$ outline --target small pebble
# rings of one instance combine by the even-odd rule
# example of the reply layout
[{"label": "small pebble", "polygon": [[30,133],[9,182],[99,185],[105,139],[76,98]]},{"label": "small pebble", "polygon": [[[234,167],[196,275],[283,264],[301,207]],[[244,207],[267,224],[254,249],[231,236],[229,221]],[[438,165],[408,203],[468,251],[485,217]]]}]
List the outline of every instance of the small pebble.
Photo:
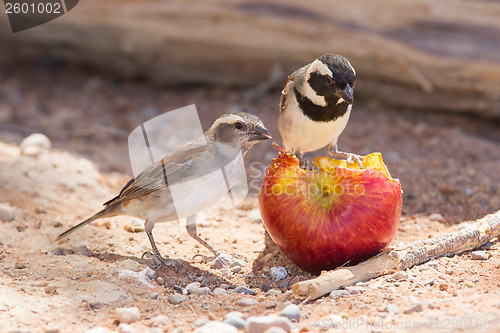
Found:
[{"label": "small pebble", "polygon": [[297,305],[293,304],[290,304],[283,308],[280,313],[280,316],[288,318],[291,322],[296,322],[300,321],[300,309]]},{"label": "small pebble", "polygon": [[270,290],[271,289],[273,289],[270,286],[263,283],[262,283],[258,285],[260,286],[259,287],[262,291],[266,292]]},{"label": "small pebble", "polygon": [[279,289],[273,289],[275,288],[268,290],[269,295],[272,296],[278,296],[282,294],[283,292]]},{"label": "small pebble", "polygon": [[212,280],[209,278],[205,276],[203,276],[203,277],[200,282],[201,282],[201,286],[207,286]]},{"label": "small pebble", "polygon": [[16,270],[17,269],[22,269],[26,268],[26,263],[22,261],[16,261],[14,266]]},{"label": "small pebble", "polygon": [[232,311],[228,313],[224,316],[224,319],[226,319],[230,317],[236,317],[243,318],[245,316],[242,312],[238,311]]},{"label": "small pebble", "polygon": [[233,261],[230,265],[231,269],[233,267],[245,267],[246,265],[246,264],[243,260],[237,259]]},{"label": "small pebble", "polygon": [[273,280],[280,281],[286,278],[288,274],[286,269],[284,267],[280,266],[275,266],[270,268],[270,276]]},{"label": "small pebble", "polygon": [[349,291],[345,290],[334,290],[330,293],[329,297],[333,299],[338,299],[338,298],[350,295]]},{"label": "small pebble", "polygon": [[250,211],[248,215],[248,219],[249,218],[251,222],[256,223],[261,223],[262,221],[260,213],[261,212],[257,209],[253,209],[255,210]]},{"label": "small pebble", "polygon": [[397,280],[406,279],[408,278],[408,273],[407,273],[404,271],[400,271],[396,272],[393,276],[393,278]]},{"label": "small pebble", "polygon": [[49,150],[51,147],[51,142],[49,138],[43,134],[39,133],[35,133],[30,135],[21,141],[20,145],[21,155],[35,156],[40,154],[45,151]]},{"label": "small pebble", "polygon": [[415,303],[409,306],[409,307],[405,309],[404,313],[406,314],[410,314],[416,312],[422,312],[423,310],[423,305],[420,303]]},{"label": "small pebble", "polygon": [[135,333],[135,329],[130,325],[125,323],[121,323],[118,325],[118,329],[119,333]]},{"label": "small pebble", "polygon": [[15,217],[14,214],[14,207],[7,203],[0,203],[0,221],[5,222],[9,222],[13,221]]},{"label": "small pebble", "polygon": [[363,294],[366,288],[365,287],[353,286],[348,286],[344,288],[352,295],[361,294]]},{"label": "small pebble", "polygon": [[451,268],[447,268],[446,270],[445,268],[445,273],[449,275],[452,275],[454,272],[455,271]]},{"label": "small pebble", "polygon": [[200,282],[195,282],[188,284],[185,288],[189,294],[203,295],[207,295],[211,292],[209,287],[200,287]]},{"label": "small pebble", "polygon": [[206,318],[200,318],[202,319],[198,319],[192,324],[197,327],[201,327],[201,326],[205,325],[210,322],[210,320]]},{"label": "small pebble", "polygon": [[189,298],[187,295],[176,294],[173,294],[169,295],[169,302],[172,304],[176,305],[186,301],[190,299]]},{"label": "small pebble", "polygon": [[236,333],[239,331],[235,327],[221,322],[215,321],[210,321],[210,322],[200,327],[199,327],[192,332],[196,333]]},{"label": "small pebble", "polygon": [[437,213],[434,213],[430,215],[429,218],[432,221],[436,221],[440,222],[444,220],[444,218],[441,214]]},{"label": "small pebble", "polygon": [[465,283],[464,281],[464,285],[467,287],[471,288],[475,287],[475,284],[474,283],[470,281],[466,281]]},{"label": "small pebble", "polygon": [[157,315],[150,320],[150,326],[153,327],[157,327],[163,325],[167,325],[170,321],[169,317],[165,315]]},{"label": "small pebble", "polygon": [[159,295],[158,293],[153,293],[149,295],[149,298],[152,299],[157,299]]},{"label": "small pebble", "polygon": [[219,287],[223,289],[227,289],[226,290],[230,288],[230,286],[226,284],[220,284],[220,286]]},{"label": "small pebble", "polygon": [[485,260],[489,259],[489,253],[485,251],[475,251],[471,253],[471,259],[474,260]]},{"label": "small pebble", "polygon": [[145,273],[145,276],[152,280],[155,280],[156,278],[156,272],[152,269],[148,267]]},{"label": "small pebble", "polygon": [[234,266],[236,267],[233,267],[232,266],[231,271],[236,274],[237,273],[241,272],[242,271],[242,267],[238,266]]},{"label": "small pebble", "polygon": [[210,268],[213,269],[219,269],[230,266],[232,262],[232,258],[228,255],[224,254],[220,254],[218,257],[213,260],[210,264]]},{"label": "small pebble", "polygon": [[278,289],[279,288],[286,289],[288,289],[290,285],[289,281],[283,280],[281,281],[277,284]]},{"label": "small pebble", "polygon": [[77,254],[89,257],[93,257],[94,255],[94,254],[91,250],[86,247],[88,246],[79,246],[74,249],[74,253]]},{"label": "small pebble", "polygon": [[256,299],[250,298],[243,298],[237,301],[236,300],[236,304],[240,306],[253,306],[259,303]]},{"label": "small pebble", "polygon": [[430,261],[425,264],[426,265],[430,267],[437,268],[439,265],[437,261],[433,260]]},{"label": "small pebble", "polygon": [[439,286],[439,290],[442,291],[446,291],[448,288],[448,284],[446,283],[440,283]]},{"label": "small pebble", "polygon": [[236,293],[242,293],[248,295],[256,295],[256,292],[244,286],[239,286],[233,291]]},{"label": "small pebble", "polygon": [[354,285],[357,286],[365,287],[368,285],[364,282],[358,282]]},{"label": "small pebble", "polygon": [[140,310],[136,307],[130,307],[126,308],[118,308],[114,310],[117,315],[119,322],[129,324],[137,321],[140,320],[141,313]]},{"label": "small pebble", "polygon": [[225,289],[218,287],[219,288],[215,288],[212,293],[215,296],[227,295],[227,291]]},{"label": "small pebble", "polygon": [[245,325],[245,320],[240,317],[234,316],[224,319],[223,323],[233,326],[238,329],[243,329]]},{"label": "small pebble", "polygon": [[49,294],[53,295],[57,293],[57,291],[58,287],[53,285],[49,285],[44,288],[46,289],[44,289],[47,294]]},{"label": "small pebble", "polygon": [[188,291],[184,288],[181,287],[177,285],[175,285],[174,284],[173,289],[183,295],[187,295],[188,293]]},{"label": "small pebble", "polygon": [[253,317],[249,317],[245,323],[245,333],[261,333],[272,327],[278,327],[282,328],[286,332],[291,332],[291,324],[287,318],[281,317],[274,315],[267,315],[269,316]]}]

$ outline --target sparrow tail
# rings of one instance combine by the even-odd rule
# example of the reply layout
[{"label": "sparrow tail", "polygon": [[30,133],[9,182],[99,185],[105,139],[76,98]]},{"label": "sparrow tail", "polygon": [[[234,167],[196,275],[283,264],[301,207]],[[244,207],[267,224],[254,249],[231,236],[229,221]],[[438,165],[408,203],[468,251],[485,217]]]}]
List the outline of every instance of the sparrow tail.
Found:
[{"label": "sparrow tail", "polygon": [[66,231],[60,234],[56,239],[56,241],[57,241],[66,236],[67,236],[74,231],[94,221],[95,220],[105,217],[110,217],[118,215],[119,214],[112,214],[115,210],[116,206],[109,206],[89,218],[78,224],[72,227]]}]

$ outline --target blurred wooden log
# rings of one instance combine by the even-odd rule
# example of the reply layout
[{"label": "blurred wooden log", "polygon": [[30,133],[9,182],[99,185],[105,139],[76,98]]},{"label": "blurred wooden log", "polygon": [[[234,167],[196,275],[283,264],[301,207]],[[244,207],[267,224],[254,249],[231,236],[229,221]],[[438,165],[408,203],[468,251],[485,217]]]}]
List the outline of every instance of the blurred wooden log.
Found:
[{"label": "blurred wooden log", "polygon": [[280,1],[242,0],[168,0],[109,0],[105,1],[87,0],[79,3],[72,11],[53,21],[33,29],[13,34],[9,29],[6,15],[0,15],[0,38],[13,47],[37,46],[58,57],[113,70],[127,76],[145,77],[160,83],[179,85],[192,83],[254,86],[266,81],[274,67],[276,86],[282,86],[288,73],[325,53],[339,53],[348,57],[358,72],[358,81],[355,93],[358,99],[378,104],[432,111],[472,112],[491,118],[500,118],[500,1],[431,0],[386,0],[382,4],[368,0],[355,0],[347,2],[333,2],[329,0],[313,0],[305,2],[297,0]]}]

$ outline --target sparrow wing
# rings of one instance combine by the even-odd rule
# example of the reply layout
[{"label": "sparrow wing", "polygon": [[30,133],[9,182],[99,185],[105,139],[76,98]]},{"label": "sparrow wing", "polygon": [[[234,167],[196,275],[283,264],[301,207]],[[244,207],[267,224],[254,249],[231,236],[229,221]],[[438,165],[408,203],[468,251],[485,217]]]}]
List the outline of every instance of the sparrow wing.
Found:
[{"label": "sparrow wing", "polygon": [[[146,195],[159,190],[165,190],[168,186],[197,177],[199,177],[199,169],[196,164],[205,159],[210,159],[212,155],[205,141],[200,139],[182,146],[156,163],[151,165],[143,171],[136,177],[131,179],[121,190],[118,196],[104,203],[105,206],[109,206]],[[200,158],[202,154],[207,155]]]}]

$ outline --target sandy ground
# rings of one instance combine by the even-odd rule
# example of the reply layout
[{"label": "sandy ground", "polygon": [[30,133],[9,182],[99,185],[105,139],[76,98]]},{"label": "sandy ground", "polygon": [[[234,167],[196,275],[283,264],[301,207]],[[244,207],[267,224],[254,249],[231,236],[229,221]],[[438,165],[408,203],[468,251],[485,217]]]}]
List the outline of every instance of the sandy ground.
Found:
[{"label": "sandy ground", "polygon": [[[14,221],[0,223],[0,312],[1,332],[82,332],[98,325],[118,332],[116,308],[135,306],[141,310],[140,320],[130,325],[136,332],[193,330],[195,321],[204,318],[220,321],[230,311],[242,311],[245,317],[278,314],[287,303],[301,303],[286,293],[292,283],[313,277],[294,266],[273,246],[267,246],[263,224],[254,216],[259,204],[252,195],[236,209],[200,222],[199,233],[215,247],[241,261],[241,269],[213,269],[194,254],[209,256],[209,252],[190,238],[180,224],[160,224],[154,230],[162,254],[181,262],[178,273],[166,267],[155,270],[156,280],[144,275],[152,260],[140,258],[150,248],[145,233],[133,233],[123,229],[131,220],[130,216],[107,219],[82,229],[60,242],[53,241],[58,234],[100,209],[101,204],[115,195],[131,175],[126,144],[129,131],[158,114],[193,103],[197,105],[204,127],[224,112],[240,109],[252,111],[261,117],[277,140],[279,136],[276,125],[278,93],[274,92],[256,101],[246,101],[242,91],[227,89],[205,90],[198,88],[167,89],[138,82],[125,82],[80,68],[62,66],[49,69],[29,63],[18,64],[2,59],[0,103],[0,201],[13,207]],[[362,154],[381,150],[393,176],[401,179],[404,191],[402,219],[394,244],[406,243],[458,230],[461,221],[479,218],[500,208],[500,131],[497,123],[464,116],[417,114],[400,110],[386,110],[366,104],[355,105],[350,123],[340,142],[340,149]],[[317,331],[320,322],[342,318],[343,329],[354,331],[410,330],[421,325],[444,331],[474,328],[500,332],[500,244],[497,239],[486,247],[488,260],[472,260],[469,252],[410,269],[402,280],[387,276],[366,282],[363,293],[332,299],[327,297],[300,305],[302,318],[292,331]],[[270,143],[262,143],[249,154],[247,160],[258,163],[249,169],[250,187],[257,189],[264,169],[276,154]],[[46,133],[55,147],[36,156],[22,156],[18,145],[22,138],[34,132]],[[189,295],[187,300],[176,305],[171,302],[174,286],[184,287],[195,280],[210,289],[209,295]],[[269,269],[278,264],[288,270],[288,277],[281,282],[271,279]],[[244,295],[233,291],[240,285],[254,290],[257,295]],[[258,301],[252,306],[237,305],[244,297]],[[214,295],[214,289],[228,286],[226,294]],[[169,318],[159,324],[158,314]]]}]

